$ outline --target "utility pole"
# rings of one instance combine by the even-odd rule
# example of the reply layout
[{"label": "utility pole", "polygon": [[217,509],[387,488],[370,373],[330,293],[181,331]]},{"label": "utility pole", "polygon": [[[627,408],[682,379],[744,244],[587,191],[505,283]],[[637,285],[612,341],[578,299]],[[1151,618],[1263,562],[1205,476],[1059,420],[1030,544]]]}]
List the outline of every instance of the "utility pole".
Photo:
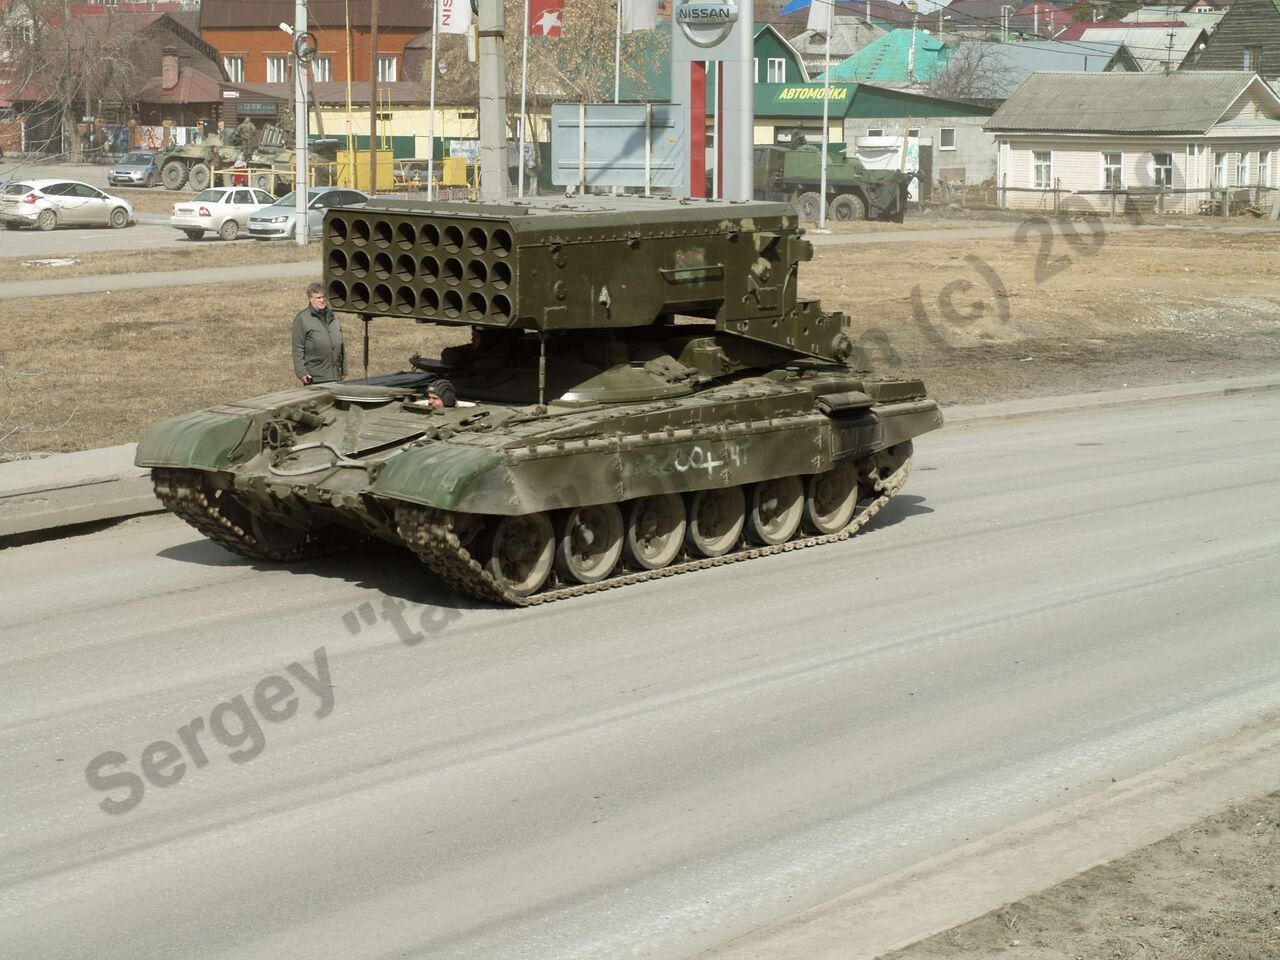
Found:
[{"label": "utility pole", "polygon": [[294,118],[295,134],[295,170],[294,183],[296,227],[295,232],[295,241],[298,246],[306,246],[309,241],[307,215],[308,165],[308,149],[307,64],[303,61],[309,52],[306,48],[308,22],[306,0],[295,0],[295,20],[292,37],[295,96]]},{"label": "utility pole", "polygon": [[480,194],[484,200],[498,200],[507,196],[508,189],[506,80],[505,75],[505,38],[502,0],[479,0],[478,22],[479,58],[480,165],[481,169]]},{"label": "utility pole", "polygon": [[378,111],[378,58],[377,54],[378,42],[378,20],[379,0],[371,0],[370,92],[369,183],[369,194],[377,194],[377,133]]}]

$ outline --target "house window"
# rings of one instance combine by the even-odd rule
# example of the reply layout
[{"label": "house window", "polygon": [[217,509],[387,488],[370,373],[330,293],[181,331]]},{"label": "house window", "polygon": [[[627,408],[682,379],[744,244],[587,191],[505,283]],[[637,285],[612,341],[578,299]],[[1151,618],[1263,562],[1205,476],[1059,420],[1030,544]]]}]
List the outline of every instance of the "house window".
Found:
[{"label": "house window", "polygon": [[1261,68],[1262,52],[1262,47],[1256,46],[1245,47],[1243,51],[1243,63],[1242,68],[1247,71],[1259,72]]},{"label": "house window", "polygon": [[1153,153],[1153,178],[1156,186],[1172,188],[1173,184],[1173,161],[1171,153]]},{"label": "house window", "polygon": [[1224,152],[1215,152],[1211,186],[1216,187],[1222,187],[1226,186],[1226,170],[1227,154]]},{"label": "house window", "polygon": [[377,78],[379,82],[395,82],[397,79],[397,58],[393,55],[389,56],[379,55],[377,58]]},{"label": "house window", "polygon": [[942,127],[939,132],[939,150],[956,150],[956,132],[955,128]]},{"label": "house window", "polygon": [[244,83],[244,56],[227,56],[223,58],[223,64],[230,81],[234,83]]},{"label": "house window", "polygon": [[767,62],[767,83],[786,83],[786,61],[782,58],[769,58]]},{"label": "house window", "polygon": [[317,82],[328,82],[332,80],[332,56],[316,56],[312,61],[311,67],[313,79]]},{"label": "house window", "polygon": [[867,137],[879,137],[883,136],[883,129],[879,128],[868,128],[867,133]]},{"label": "house window", "polygon": [[1052,151],[1033,151],[1033,181],[1032,186],[1036,189],[1046,190],[1052,187]]},{"label": "house window", "polygon": [[1238,186],[1245,186],[1248,182],[1248,152],[1241,151],[1237,156],[1235,175],[1235,184]]},{"label": "house window", "polygon": [[287,55],[266,55],[266,71],[268,83],[284,83],[288,81],[287,72]]},{"label": "house window", "polygon": [[1259,152],[1258,185],[1266,187],[1272,186],[1271,167],[1271,151],[1264,150]]},{"label": "house window", "polygon": [[1102,164],[1103,180],[1102,185],[1104,190],[1124,190],[1122,169],[1123,161],[1123,154],[1119,152],[1102,152]]}]

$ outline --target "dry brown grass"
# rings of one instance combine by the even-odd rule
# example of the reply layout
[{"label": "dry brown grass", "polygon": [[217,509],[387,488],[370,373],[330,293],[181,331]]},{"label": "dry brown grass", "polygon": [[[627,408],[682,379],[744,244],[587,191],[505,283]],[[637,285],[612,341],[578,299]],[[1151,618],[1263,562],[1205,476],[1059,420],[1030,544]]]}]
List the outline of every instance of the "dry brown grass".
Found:
[{"label": "dry brown grass", "polygon": [[[1073,258],[1051,277],[1036,278],[1037,246],[1008,240],[904,243],[823,247],[802,272],[801,292],[850,314],[855,335],[871,337],[871,356],[883,372],[921,377],[943,403],[979,401],[1274,371],[1280,358],[1279,236],[1228,237],[1161,231],[1108,237],[1102,249],[1087,258],[1061,243],[1050,254]],[[8,337],[0,367],[20,379],[0,380],[0,438],[16,423],[28,428],[0,444],[0,453],[70,450],[128,442],[165,416],[231,399],[256,395],[292,383],[288,325],[302,305],[301,280],[288,280],[243,286],[225,285],[8,301],[3,305]],[[465,332],[388,319],[375,321],[371,367],[375,373],[404,369],[407,356],[466,339]],[[969,256],[978,254],[994,273],[1006,296],[995,297]],[[351,358],[358,364],[360,347],[358,323],[345,321]],[[953,288],[954,313],[939,307],[941,292],[960,281],[974,285],[967,289]],[[297,247],[275,244],[250,247],[285,257]],[[215,248],[221,256],[237,256],[239,246],[231,244]],[[923,321],[913,306],[913,288],[918,285]]]},{"label": "dry brown grass", "polygon": [[23,265],[33,257],[0,257],[0,275],[13,282],[52,280],[85,275],[110,275],[314,260],[319,264],[320,245],[316,243],[303,248],[291,242],[274,242],[246,240],[227,243],[214,239],[171,247],[137,251],[118,251],[72,255],[77,263],[65,266]]},{"label": "dry brown grass", "polygon": [[[15,425],[26,427],[0,443],[0,454],[77,450],[135,441],[149,427],[168,416],[232,399],[254,396],[295,384],[290,353],[291,320],[304,303],[298,282],[278,282],[237,288],[224,285],[129,292],[115,295],[44,298],[10,301],[5,304],[6,329],[23,331],[6,345],[0,365],[12,379],[0,380],[0,438]],[[389,319],[372,324],[370,371],[379,373],[408,369],[407,358],[415,352],[434,353],[446,344],[468,340],[467,328],[442,328]],[[344,331],[353,373],[359,376],[363,338],[359,322],[344,316]]]},{"label": "dry brown grass", "polygon": [[135,213],[171,215],[173,205],[189,200],[195,196],[195,191],[184,189],[176,191],[170,191],[161,187],[148,188],[107,187],[105,191],[126,200],[134,207]]}]

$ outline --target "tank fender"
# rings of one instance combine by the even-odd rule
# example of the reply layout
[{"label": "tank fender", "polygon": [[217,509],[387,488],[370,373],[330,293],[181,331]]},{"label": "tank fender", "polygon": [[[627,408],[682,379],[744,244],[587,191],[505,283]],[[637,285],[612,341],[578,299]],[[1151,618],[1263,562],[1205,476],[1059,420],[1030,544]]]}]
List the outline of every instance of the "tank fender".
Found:
[{"label": "tank fender", "polygon": [[260,429],[255,429],[255,417],[240,414],[236,415],[207,410],[173,417],[148,431],[138,444],[135,459],[136,466],[225,470],[256,455],[260,449]]}]

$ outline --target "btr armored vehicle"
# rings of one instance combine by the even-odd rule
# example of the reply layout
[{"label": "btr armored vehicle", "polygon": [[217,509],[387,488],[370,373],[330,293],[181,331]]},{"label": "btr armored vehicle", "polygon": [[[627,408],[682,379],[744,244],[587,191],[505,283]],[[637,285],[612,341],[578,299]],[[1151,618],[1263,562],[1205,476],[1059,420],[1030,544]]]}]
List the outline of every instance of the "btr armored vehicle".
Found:
[{"label": "btr armored vehicle", "polygon": [[323,248],[324,282],[331,306],[340,311],[428,324],[471,325],[471,344],[412,360],[400,373],[296,388],[176,417],[151,430],[138,446],[137,464],[152,468],[157,495],[168,508],[215,541],[245,556],[281,562],[311,557],[371,536],[408,546],[435,576],[462,592],[495,603],[525,605],[844,539],[865,525],[906,480],[914,437],[942,425],[941,413],[919,380],[875,376],[850,337],[845,315],[796,296],[797,270],[813,254],[790,204],[612,198],[489,204],[376,200],[363,207],[333,209],[326,215]]}]

